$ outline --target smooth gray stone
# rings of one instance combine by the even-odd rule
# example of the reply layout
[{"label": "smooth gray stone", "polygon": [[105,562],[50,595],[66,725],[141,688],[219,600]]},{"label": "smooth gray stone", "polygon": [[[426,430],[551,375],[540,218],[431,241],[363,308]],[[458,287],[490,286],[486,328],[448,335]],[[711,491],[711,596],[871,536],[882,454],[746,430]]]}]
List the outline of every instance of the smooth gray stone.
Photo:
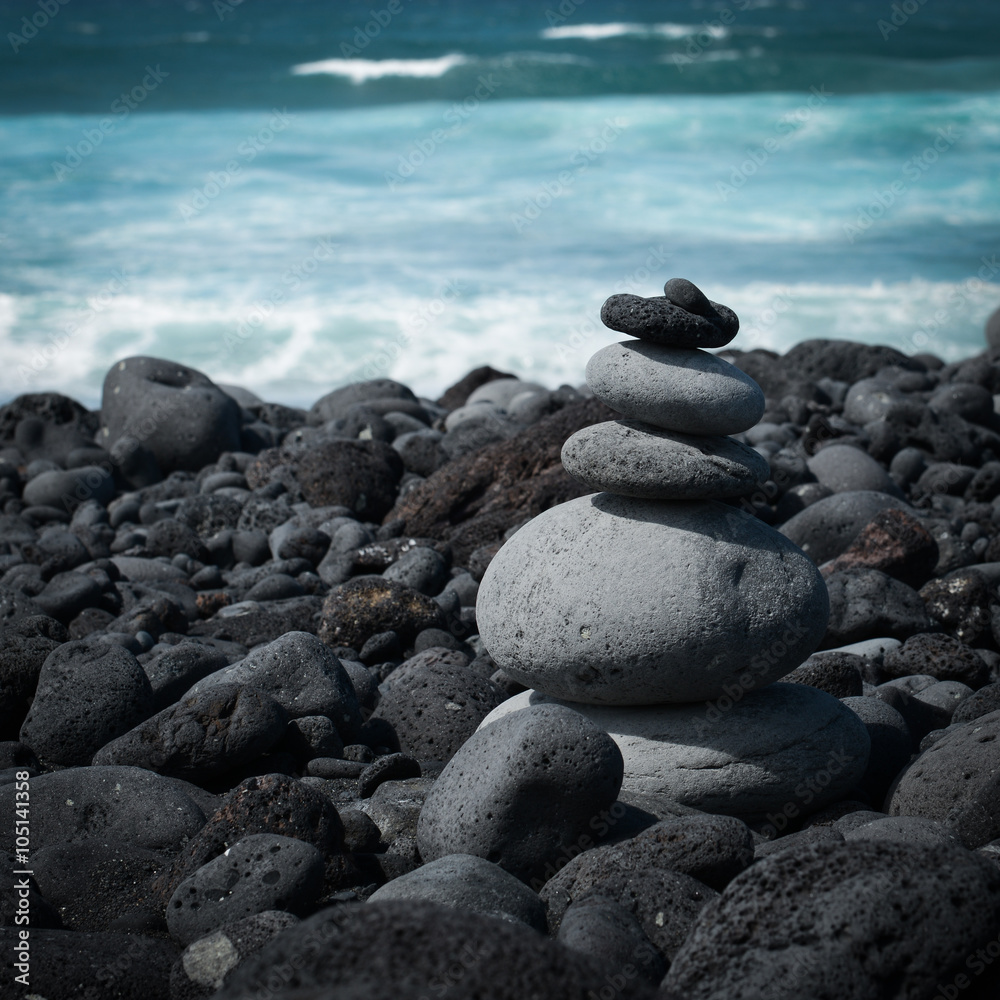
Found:
[{"label": "smooth gray stone", "polygon": [[370,896],[368,902],[372,903],[392,899],[420,899],[522,922],[544,934],[547,930],[545,908],[537,894],[501,867],[477,856],[465,854],[452,854],[441,857],[387,883]]},{"label": "smooth gray stone", "polygon": [[530,690],[510,698],[483,720],[478,736],[499,722],[539,705],[560,704],[579,712],[617,743],[624,761],[623,792],[663,794],[680,803],[703,811],[760,820],[789,806],[797,816],[836,800],[856,785],[866,770],[871,744],[862,720],[832,696],[808,686],[781,683],[744,693],[737,701],[724,696],[715,704],[641,706],[602,706],[560,702]]},{"label": "smooth gray stone", "polygon": [[109,470],[96,466],[86,466],[67,470],[54,470],[37,474],[24,486],[23,497],[26,506],[47,506],[69,511],[89,499],[94,499],[104,506],[113,499],[115,492],[114,480]]},{"label": "smooth gray stone", "polygon": [[846,551],[876,514],[889,507],[902,510],[915,517],[919,514],[910,505],[886,493],[866,490],[844,492],[819,500],[785,522],[778,530],[798,546],[818,564],[825,563]]},{"label": "smooth gray stone", "polygon": [[505,408],[517,396],[527,392],[543,392],[547,391],[545,387],[536,383],[523,381],[515,378],[504,378],[493,380],[477,388],[471,393],[466,401],[466,406],[484,403],[490,403]]},{"label": "smooth gray stone", "polygon": [[448,565],[444,558],[434,549],[424,546],[417,546],[406,552],[383,572],[383,577],[403,584],[427,596],[433,596],[440,593],[448,579]]},{"label": "smooth gray stone", "polygon": [[886,841],[819,843],[777,853],[754,864],[731,884],[727,891],[704,908],[663,982],[664,989],[687,1000],[742,1000],[773,996],[777,984],[779,997],[830,1000],[845,998],[933,997],[936,983],[951,984],[973,950],[997,938],[1000,928],[1000,904],[996,893],[997,873],[992,863],[958,847],[923,847]]},{"label": "smooth gray stone", "polygon": [[835,493],[854,491],[874,491],[883,492],[900,499],[904,499],[902,492],[882,465],[867,453],[856,447],[849,445],[831,444],[820,450],[807,461],[807,466],[818,482]]},{"label": "smooth gray stone", "polygon": [[345,743],[353,742],[361,725],[360,709],[357,697],[349,676],[332,650],[311,633],[287,632],[276,640],[254,649],[243,660],[210,674],[195,684],[187,693],[188,698],[220,683],[246,684],[267,694],[286,710],[291,718],[319,715],[326,715],[333,721]]},{"label": "smooth gray stone", "polygon": [[484,401],[476,404],[468,404],[451,411],[445,421],[445,431],[450,432],[464,424],[477,424],[504,423],[507,418],[507,412],[504,406],[490,402]]},{"label": "smooth gray stone", "polygon": [[592,356],[586,367],[587,383],[597,397],[626,417],[641,420],[661,428],[694,434],[729,435],[747,430],[759,421],[764,412],[766,403],[763,392],[753,379],[725,360],[702,350],[669,347],[642,341],[626,341],[604,347]]},{"label": "smooth gray stone", "polygon": [[627,906],[598,894],[572,903],[565,913],[556,938],[562,944],[611,970],[612,975],[625,976],[626,981],[636,977],[653,988],[657,987],[667,968],[662,955],[654,948],[639,919]]},{"label": "smooth gray stone", "polygon": [[110,558],[118,569],[124,579],[135,582],[156,581],[188,581],[188,575],[182,570],[170,563],[158,559],[144,558],[132,556],[115,555]]},{"label": "smooth gray stone", "polygon": [[786,675],[815,649],[825,632],[829,610],[826,586],[812,561],[764,522],[720,503],[638,500],[605,493],[578,498],[545,511],[515,533],[488,566],[477,597],[477,620],[483,642],[498,666],[518,682],[567,700],[611,704],[647,704],[696,701],[721,695],[726,685],[755,688]]},{"label": "smooth gray stone", "polygon": [[677,500],[718,499],[744,495],[765,482],[770,472],[768,461],[754,450],[732,438],[715,436],[701,436],[660,429],[637,420],[618,420],[593,424],[574,433],[563,445],[561,457],[565,471],[589,488],[632,497]]},{"label": "smooth gray stone", "polygon": [[318,848],[302,840],[268,833],[247,836],[238,841],[223,854],[204,865],[178,885],[166,908],[166,922],[172,938],[185,945],[216,930],[222,925],[270,910],[280,909],[299,916],[307,914],[323,892],[324,856]]},{"label": "smooth gray stone", "polygon": [[886,653],[898,648],[902,645],[901,640],[890,637],[881,637],[848,644],[831,649],[823,650],[823,654],[841,652],[865,657],[877,663],[881,664]]},{"label": "smooth gray stone", "polygon": [[[50,844],[100,837],[121,840],[140,848],[175,852],[204,826],[206,817],[202,809],[184,790],[183,784],[141,768],[125,766],[91,766],[80,768],[71,768],[35,776],[31,780],[31,843],[34,850]],[[14,844],[14,782],[0,787],[0,830],[6,843]]]},{"label": "smooth gray stone", "polygon": [[417,841],[421,857],[428,862],[449,854],[464,853],[487,858],[524,881],[544,875],[545,867],[582,836],[589,835],[591,819],[614,804],[622,781],[622,757],[612,738],[574,710],[559,705],[538,705],[510,715],[473,734],[445,767],[424,802],[417,825]]}]

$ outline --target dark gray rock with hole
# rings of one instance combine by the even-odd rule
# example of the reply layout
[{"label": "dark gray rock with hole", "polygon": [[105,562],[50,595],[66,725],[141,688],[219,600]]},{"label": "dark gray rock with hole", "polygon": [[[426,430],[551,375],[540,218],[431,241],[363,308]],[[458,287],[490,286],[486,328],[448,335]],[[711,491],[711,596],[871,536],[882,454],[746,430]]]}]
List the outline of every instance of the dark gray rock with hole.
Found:
[{"label": "dark gray rock with hole", "polygon": [[281,910],[300,915],[308,911],[318,899],[322,890],[324,863],[323,854],[313,845],[297,839],[273,834],[255,834],[240,839],[222,855],[204,865],[179,885],[169,900],[166,911],[167,925],[174,940],[186,945],[228,923],[269,910]]},{"label": "dark gray rock with hole", "polygon": [[214,995],[224,984],[241,962],[254,955],[276,935],[298,923],[298,917],[284,911],[272,910],[258,913],[222,926],[217,930],[192,942],[184,951],[171,970],[170,981],[170,1000],[197,1000]]},{"label": "dark gray rock with hole", "polygon": [[372,717],[390,725],[402,750],[422,760],[449,761],[488,714],[505,700],[505,693],[488,678],[472,670],[463,661],[467,658],[454,653],[454,662],[446,655],[435,661],[425,651],[394,670],[380,688],[380,702]]},{"label": "dark gray rock with hole", "polygon": [[133,438],[154,457],[159,469],[165,473],[180,470],[197,471],[215,460],[224,451],[240,451],[240,410],[238,404],[202,373],[175,362],[149,357],[131,357],[118,362],[109,371],[104,381],[98,443],[110,450],[121,437]]}]

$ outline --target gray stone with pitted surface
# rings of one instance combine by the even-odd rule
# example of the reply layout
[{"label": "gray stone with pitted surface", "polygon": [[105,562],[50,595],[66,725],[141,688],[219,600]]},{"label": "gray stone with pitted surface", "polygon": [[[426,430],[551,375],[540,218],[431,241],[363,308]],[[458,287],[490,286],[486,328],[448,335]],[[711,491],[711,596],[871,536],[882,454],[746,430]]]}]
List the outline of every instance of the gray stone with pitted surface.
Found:
[{"label": "gray stone with pitted surface", "polygon": [[756,688],[786,675],[815,649],[825,632],[829,608],[826,586],[811,560],[779,533],[748,514],[716,502],[673,502],[632,499],[604,493],[576,499],[545,511],[512,536],[489,565],[477,596],[477,620],[481,637],[492,658],[512,679],[556,697],[582,702],[627,705],[696,701],[721,695],[727,685]]},{"label": "gray stone with pitted surface", "polygon": [[729,435],[747,430],[759,421],[765,409],[764,393],[753,379],[728,362],[710,353],[695,349],[672,347],[640,341],[626,341],[604,347],[592,356],[586,367],[587,383],[597,397],[626,417],[641,420],[661,428],[695,434]]},{"label": "gray stone with pitted surface", "polygon": [[632,497],[678,500],[717,499],[745,495],[768,479],[770,465],[758,452],[730,437],[693,435],[665,430],[631,419],[598,423],[577,431],[564,444],[561,455],[563,466],[570,475],[590,488]]},{"label": "gray stone with pitted surface", "polygon": [[539,877],[564,851],[591,830],[590,822],[615,802],[622,782],[622,757],[612,738],[577,712],[558,704],[529,707],[473,734],[443,770],[423,804],[417,827],[417,842],[422,859],[429,862],[450,854],[473,854],[493,862],[524,881]]}]

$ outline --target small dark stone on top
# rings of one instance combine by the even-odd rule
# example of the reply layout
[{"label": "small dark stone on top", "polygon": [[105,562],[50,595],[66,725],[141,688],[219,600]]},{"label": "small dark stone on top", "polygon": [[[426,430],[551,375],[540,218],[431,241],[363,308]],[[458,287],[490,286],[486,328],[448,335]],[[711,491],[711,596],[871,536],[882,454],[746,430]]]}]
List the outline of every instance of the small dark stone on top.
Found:
[{"label": "small dark stone on top", "polygon": [[[675,347],[696,348],[715,348],[727,345],[738,332],[739,322],[735,312],[720,304],[709,302],[694,285],[681,279],[674,279],[665,285],[668,295],[647,298],[627,293],[613,295],[602,305],[601,320],[609,328],[634,336],[646,341]],[[688,311],[687,305],[699,311]]]}]

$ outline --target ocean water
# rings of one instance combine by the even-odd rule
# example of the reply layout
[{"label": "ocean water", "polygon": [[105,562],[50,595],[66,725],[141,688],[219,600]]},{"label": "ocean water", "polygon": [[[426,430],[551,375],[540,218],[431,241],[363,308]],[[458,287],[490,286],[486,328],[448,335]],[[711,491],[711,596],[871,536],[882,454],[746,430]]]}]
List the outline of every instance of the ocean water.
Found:
[{"label": "ocean water", "polygon": [[474,365],[487,363],[547,384],[580,383],[589,354],[620,336],[599,324],[600,303],[616,290],[658,295],[668,277],[685,276],[741,315],[736,347],[784,350],[805,338],[844,337],[957,359],[981,350],[983,321],[1000,301],[1000,5],[990,2],[843,3],[817,0],[476,2],[282,0],[191,2],[38,0],[0,4],[0,392],[0,401],[24,392],[56,389],[97,406],[103,375],[116,359],[140,352],[174,359],[278,401],[302,404],[350,380],[388,375],[432,397]]}]

